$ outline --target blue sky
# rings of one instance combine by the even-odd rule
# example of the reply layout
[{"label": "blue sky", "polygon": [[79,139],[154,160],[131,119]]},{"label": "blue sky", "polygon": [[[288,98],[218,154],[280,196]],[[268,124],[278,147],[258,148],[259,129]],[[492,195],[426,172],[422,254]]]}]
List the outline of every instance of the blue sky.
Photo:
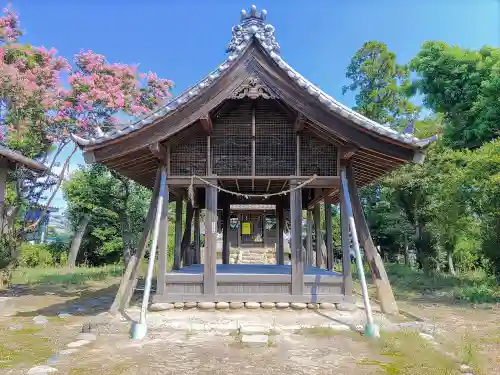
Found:
[{"label": "blue sky", "polygon": [[[73,55],[83,49],[90,49],[106,56],[110,62],[139,64],[141,71],[154,71],[161,77],[175,81],[174,95],[198,81],[225,59],[225,49],[231,37],[231,27],[238,23],[241,9],[249,9],[252,1],[161,0],[71,0],[18,0],[12,2],[13,8],[19,13],[22,27],[26,32],[24,41],[57,49],[61,55],[71,60]],[[478,48],[484,45],[500,46],[500,2],[495,0],[323,0],[319,1],[279,0],[265,0],[255,3],[259,11],[264,8],[268,11],[267,21],[275,26],[277,39],[284,59],[303,75],[339,100],[350,106],[354,105],[352,95],[341,95],[341,86],[346,83],[345,70],[353,54],[366,40],[378,40],[386,43],[397,55],[402,64],[417,53],[422,43],[427,40],[441,40],[468,48]],[[84,163],[80,154],[73,161],[73,167]],[[65,203],[59,193],[54,205],[61,206]]]}]

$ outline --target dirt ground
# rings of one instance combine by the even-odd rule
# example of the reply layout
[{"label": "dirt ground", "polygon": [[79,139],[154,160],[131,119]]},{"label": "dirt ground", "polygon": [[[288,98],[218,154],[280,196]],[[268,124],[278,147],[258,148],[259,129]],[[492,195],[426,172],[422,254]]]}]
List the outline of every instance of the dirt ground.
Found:
[{"label": "dirt ground", "polygon": [[[85,375],[98,373],[104,375],[133,374],[266,374],[270,373],[305,374],[458,374],[460,363],[471,364],[473,374],[500,374],[500,328],[498,324],[499,308],[495,306],[454,305],[433,301],[400,302],[401,308],[425,319],[428,331],[440,344],[441,349],[437,350],[418,335],[410,333],[383,333],[382,341],[374,342],[354,332],[333,332],[322,330],[307,332],[294,332],[269,336],[269,347],[249,347],[240,343],[238,337],[210,332],[195,332],[152,330],[146,340],[139,342],[130,341],[126,327],[131,325],[126,321],[115,324],[122,329],[100,330],[95,341],[67,355],[55,354],[67,348],[68,343],[73,342],[88,322],[106,321],[106,314],[117,286],[101,283],[88,284],[82,287],[64,288],[55,286],[31,288],[18,286],[2,294],[4,301],[0,306],[0,374],[26,374],[35,365],[48,365],[58,370],[57,374]],[[453,360],[440,353],[444,351],[453,354]]]}]

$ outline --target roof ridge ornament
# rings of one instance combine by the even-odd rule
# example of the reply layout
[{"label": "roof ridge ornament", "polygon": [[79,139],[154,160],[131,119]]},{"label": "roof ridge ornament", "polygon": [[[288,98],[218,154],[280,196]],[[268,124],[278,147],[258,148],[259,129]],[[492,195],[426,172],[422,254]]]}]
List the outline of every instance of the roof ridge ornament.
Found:
[{"label": "roof ridge ornament", "polygon": [[251,42],[252,38],[256,38],[269,53],[272,52],[279,53],[280,48],[278,43],[276,42],[274,34],[275,30],[274,26],[265,23],[267,12],[265,9],[258,13],[256,6],[252,5],[250,11],[242,10],[240,23],[232,28],[232,38],[225,52],[238,54],[240,52]]},{"label": "roof ridge ornament", "polygon": [[251,75],[245,79],[241,85],[234,91],[231,97],[233,99],[242,99],[247,97],[251,99],[256,99],[260,97],[264,99],[274,99],[277,97],[269,89],[257,76]]}]

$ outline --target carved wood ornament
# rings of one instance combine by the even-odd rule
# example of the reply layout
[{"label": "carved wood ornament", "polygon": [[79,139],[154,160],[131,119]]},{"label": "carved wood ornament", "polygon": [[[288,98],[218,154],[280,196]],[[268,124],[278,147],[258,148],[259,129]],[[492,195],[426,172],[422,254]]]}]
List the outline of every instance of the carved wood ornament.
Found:
[{"label": "carved wood ornament", "polygon": [[244,81],[233,93],[231,97],[233,99],[242,99],[246,97],[253,99],[261,98],[266,99],[276,99],[276,97],[260,80],[260,79],[254,76],[251,76]]}]

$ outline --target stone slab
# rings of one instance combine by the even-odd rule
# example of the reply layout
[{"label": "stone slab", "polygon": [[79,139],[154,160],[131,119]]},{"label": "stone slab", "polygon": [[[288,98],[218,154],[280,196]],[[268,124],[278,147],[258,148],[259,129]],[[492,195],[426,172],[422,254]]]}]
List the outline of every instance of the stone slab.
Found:
[{"label": "stone slab", "polygon": [[90,343],[90,341],[84,340],[78,340],[73,342],[72,342],[68,344],[67,345],[68,348],[73,348],[80,347],[86,345]]},{"label": "stone slab", "polygon": [[241,342],[246,345],[257,346],[268,346],[269,339],[269,335],[243,335],[241,338]]},{"label": "stone slab", "polygon": [[55,368],[47,365],[39,365],[41,366],[36,366],[29,369],[27,373],[29,375],[40,375],[44,374],[55,373],[59,371]]},{"label": "stone slab", "polygon": [[242,325],[240,328],[240,333],[244,335],[254,335],[265,334],[269,334],[270,328],[268,325]]}]

